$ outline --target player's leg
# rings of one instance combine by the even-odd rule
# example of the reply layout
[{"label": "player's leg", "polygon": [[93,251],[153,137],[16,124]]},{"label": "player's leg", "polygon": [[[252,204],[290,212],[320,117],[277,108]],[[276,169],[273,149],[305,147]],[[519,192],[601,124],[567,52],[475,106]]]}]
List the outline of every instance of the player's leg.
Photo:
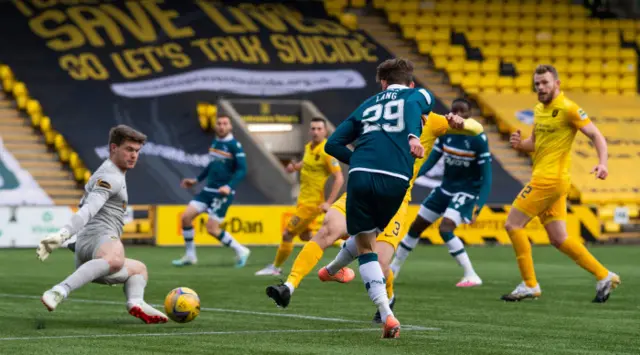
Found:
[{"label": "player's leg", "polygon": [[289,221],[285,230],[282,235],[282,239],[275,256],[273,263],[268,265],[264,268],[256,272],[255,275],[260,276],[268,276],[270,275],[277,276],[281,274],[281,267],[289,257],[292,252],[294,247],[293,240],[295,236],[299,235],[307,230],[309,225],[319,214],[317,207],[307,206],[298,206],[294,215]]},{"label": "player's leg", "polygon": [[[282,285],[277,285],[269,286],[266,291],[268,296],[274,300],[279,307],[287,307],[290,301],[291,296],[302,280],[317,264],[322,257],[325,250],[346,233],[346,222],[343,210],[341,211],[333,207],[327,213],[319,230],[308,243],[306,243],[296,258],[286,282]],[[351,271],[351,280],[355,277],[353,270],[348,269]]]},{"label": "player's leg", "polygon": [[518,285],[510,294],[503,295],[501,299],[507,301],[519,301],[528,298],[538,298],[541,294],[541,289],[536,278],[533,262],[531,244],[524,228],[533,217],[540,215],[552,206],[555,202],[562,194],[558,188],[554,185],[542,185],[530,181],[517,196],[509,213],[505,224],[505,228],[511,240],[516,256],[517,262],[523,282]]},{"label": "player's leg", "polygon": [[439,229],[440,235],[446,244],[450,254],[463,269],[463,278],[455,285],[458,287],[473,287],[482,285],[482,281],[475,271],[468,255],[460,238],[455,235],[454,231],[459,222],[454,218],[447,216],[445,211],[445,216],[442,220]]},{"label": "player's leg", "polygon": [[[378,255],[379,263],[385,277],[385,287],[388,299],[389,299],[389,308],[393,311],[396,302],[396,298],[394,290],[394,273],[390,266],[399,242],[399,238],[395,237],[396,241],[391,241],[390,238],[386,238],[382,239],[378,236],[375,247],[376,252]],[[382,324],[382,317],[378,309],[373,318],[373,323]]]},{"label": "player's leg", "polygon": [[573,260],[581,267],[592,274],[597,279],[596,290],[596,295],[593,302],[598,303],[602,303],[607,301],[612,290],[616,288],[621,282],[620,277],[603,266],[589,251],[585,246],[580,238],[576,236],[568,236],[566,225],[566,197],[563,196],[547,211],[541,216],[541,220],[549,237],[551,244]]},{"label": "player's leg", "polygon": [[212,235],[224,245],[234,250],[236,255],[235,258],[235,267],[238,268],[244,267],[250,254],[250,250],[238,242],[228,231],[223,229],[220,227],[233,200],[233,195],[227,196],[221,196],[219,195],[214,197],[209,208],[208,220],[206,225],[208,233]]},{"label": "player's leg", "polygon": [[439,218],[448,206],[451,197],[442,192],[440,188],[435,188],[422,203],[416,218],[409,229],[408,233],[403,237],[391,266],[395,277],[397,277],[403,264],[411,251],[416,247],[420,239],[420,235],[433,223]]},{"label": "player's leg", "polygon": [[124,265],[125,258],[123,245],[117,237],[102,236],[93,238],[81,238],[77,243],[76,257],[78,266],[75,272],[73,273],[60,283],[44,293],[42,297],[42,301],[49,311],[53,311],[61,301],[68,297],[70,293],[95,280],[120,271]]},{"label": "player's leg", "polygon": [[187,206],[181,217],[182,232],[185,245],[185,253],[181,259],[173,260],[172,263],[175,266],[185,266],[195,264],[197,263],[196,248],[194,237],[195,235],[193,227],[193,220],[201,213],[207,210],[210,203],[212,194],[203,190],[203,191],[196,196]]}]

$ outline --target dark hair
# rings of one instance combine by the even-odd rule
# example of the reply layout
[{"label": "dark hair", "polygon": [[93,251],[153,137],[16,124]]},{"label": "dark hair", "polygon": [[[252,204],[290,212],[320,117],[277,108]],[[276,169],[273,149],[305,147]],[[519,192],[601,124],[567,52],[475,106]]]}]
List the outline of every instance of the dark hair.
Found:
[{"label": "dark hair", "polygon": [[132,141],[136,143],[143,144],[146,142],[147,136],[144,134],[126,125],[119,125],[112,128],[109,133],[109,145],[114,144],[119,146],[128,141]]},{"label": "dark hair", "polygon": [[470,102],[464,98],[457,98],[452,101],[452,107],[457,103],[461,103],[466,104],[470,111],[472,107],[472,106]]},{"label": "dark hair", "polygon": [[544,74],[548,72],[552,74],[555,80],[558,80],[559,78],[558,72],[554,66],[547,64],[542,64],[537,66],[535,70],[535,74],[540,74],[538,75]]},{"label": "dark hair", "polygon": [[411,61],[403,58],[395,58],[386,60],[377,67],[376,79],[377,83],[384,79],[389,85],[394,84],[398,84],[409,85],[413,80],[413,74],[414,66]]},{"label": "dark hair", "polygon": [[322,122],[325,127],[326,127],[327,123],[326,125],[326,120],[324,118],[320,117],[313,117],[311,120],[311,122]]}]

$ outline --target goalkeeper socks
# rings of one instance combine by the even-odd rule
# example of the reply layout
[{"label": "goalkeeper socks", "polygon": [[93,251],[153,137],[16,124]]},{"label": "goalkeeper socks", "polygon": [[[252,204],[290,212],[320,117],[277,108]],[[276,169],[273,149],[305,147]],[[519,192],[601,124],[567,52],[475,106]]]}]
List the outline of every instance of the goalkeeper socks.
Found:
[{"label": "goalkeeper socks", "polygon": [[215,236],[222,244],[233,249],[236,253],[236,254],[240,254],[242,252],[246,249],[243,245],[236,241],[230,233],[225,230],[222,230],[219,236]]},{"label": "goalkeeper socks", "polygon": [[128,278],[124,285],[124,292],[126,296],[127,302],[127,308],[130,308],[143,302],[144,298],[144,290],[147,284],[147,280],[140,274],[136,274]]},{"label": "goalkeeper socks", "polygon": [[303,248],[296,258],[293,265],[290,273],[287,279],[287,284],[292,285],[289,287],[291,292],[298,287],[303,278],[306,277],[317,264],[322,257],[324,252],[320,246],[314,241],[309,241]]},{"label": "goalkeeper socks", "polygon": [[282,241],[277,251],[275,259],[273,264],[275,268],[280,268],[285,262],[293,251],[293,242],[290,242]]},{"label": "goalkeeper socks", "polygon": [[405,261],[409,254],[417,245],[420,239],[418,235],[413,235],[411,231],[408,232],[399,244],[399,246],[397,249],[395,258],[401,261]]},{"label": "goalkeeper socks", "polygon": [[357,256],[357,248],[356,243],[354,237],[350,237],[343,245],[341,249],[333,261],[330,262],[326,267],[329,274],[334,275],[344,267],[345,267],[355,260]]},{"label": "goalkeeper socks", "polygon": [[193,227],[183,227],[183,236],[185,244],[186,254],[187,257],[194,259],[196,258],[196,251],[194,239],[194,231]]},{"label": "goalkeeper socks", "polygon": [[99,278],[106,276],[110,274],[110,267],[108,262],[103,259],[93,259],[83,264],[72,274],[57,286],[64,288],[65,292],[65,297],[73,291]]},{"label": "goalkeeper socks", "polygon": [[566,240],[557,248],[572,259],[581,267],[594,275],[598,281],[608,277],[608,269],[603,266],[588,250],[577,238],[566,237]]},{"label": "goalkeeper socks", "polygon": [[370,298],[377,307],[380,313],[382,322],[385,322],[388,316],[393,314],[389,305],[389,298],[388,298],[385,286],[385,279],[382,270],[378,261],[378,255],[372,252],[360,255],[358,258],[360,266],[359,265],[359,270],[367,291]]},{"label": "goalkeeper socks", "polygon": [[469,276],[476,275],[467,253],[466,253],[463,242],[452,232],[445,232],[441,231],[440,234],[443,239],[446,243],[450,254],[458,263],[463,268],[464,272],[464,276]]},{"label": "goalkeeper socks", "polygon": [[507,231],[512,242],[521,276],[527,287],[534,287],[538,284],[535,273],[532,256],[532,252],[530,242],[524,229],[514,229],[510,231]]}]

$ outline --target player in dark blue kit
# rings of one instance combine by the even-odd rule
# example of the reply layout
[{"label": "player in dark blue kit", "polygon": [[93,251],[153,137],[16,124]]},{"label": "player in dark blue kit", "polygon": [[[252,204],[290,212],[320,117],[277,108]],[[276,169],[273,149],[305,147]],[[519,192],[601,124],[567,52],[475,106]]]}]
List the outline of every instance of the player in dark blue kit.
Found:
[{"label": "player in dark blue kit", "polygon": [[[415,158],[424,156],[424,149],[419,140],[423,124],[422,115],[428,115],[432,108],[434,99],[430,93],[424,89],[414,89],[413,76],[413,63],[404,59],[389,59],[377,67],[377,79],[380,83],[383,91],[369,98],[338,126],[325,145],[325,151],[342,162],[350,165],[346,207],[347,231],[351,238],[355,238],[358,250],[359,270],[369,295],[380,312],[383,325],[383,338],[394,338],[399,336],[400,324],[391,311],[385,285],[385,279],[374,249],[377,234],[383,230],[396,213],[402,203],[412,177]],[[353,152],[346,146],[353,142],[354,148]]]},{"label": "player in dark blue kit", "polygon": [[[448,134],[438,138],[429,157],[420,170],[418,176],[422,176],[427,172],[444,156],[445,169],[441,186],[437,187],[422,203],[418,215],[412,224],[409,231],[400,244],[394,260],[391,265],[392,272],[397,277],[401,267],[410,252],[417,244],[423,231],[442,216],[443,218],[439,227],[440,234],[447,246],[450,253],[463,268],[464,272],[463,278],[455,285],[459,287],[472,287],[481,285],[482,281],[475,271],[460,239],[453,233],[456,227],[463,223],[473,223],[486,201],[491,187],[492,176],[491,165],[491,158],[486,135],[482,133],[474,136],[468,136]],[[462,99],[455,99],[452,105],[452,112],[464,118],[469,118],[471,108],[469,103]]]},{"label": "player in dark blue kit", "polygon": [[206,185],[194,198],[188,205],[182,216],[183,237],[185,241],[186,253],[182,258],[172,262],[176,266],[185,266],[197,263],[192,222],[195,217],[201,213],[208,211],[207,232],[217,238],[223,245],[233,248],[236,254],[236,267],[244,267],[250,253],[249,249],[237,242],[228,231],[223,230],[220,226],[224,219],[227,211],[233,200],[235,192],[234,188],[245,176],[247,171],[245,154],[241,144],[233,137],[230,117],[223,116],[217,118],[215,126],[216,137],[213,141],[209,150],[210,162],[197,178],[187,178],[182,181],[181,186],[185,188],[190,188],[198,183],[206,180]]}]

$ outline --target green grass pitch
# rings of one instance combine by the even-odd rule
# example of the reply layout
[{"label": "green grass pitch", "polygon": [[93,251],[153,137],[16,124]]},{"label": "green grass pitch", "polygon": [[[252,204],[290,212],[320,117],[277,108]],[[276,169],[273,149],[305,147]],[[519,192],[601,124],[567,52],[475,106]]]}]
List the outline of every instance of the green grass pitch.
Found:
[{"label": "green grass pitch", "polygon": [[[400,339],[381,340],[379,328],[369,323],[375,310],[367,296],[359,276],[350,284],[320,283],[314,270],[303,282],[286,310],[278,309],[265,294],[265,287],[278,281],[273,277],[256,277],[252,273],[273,260],[275,248],[253,248],[247,268],[233,269],[233,253],[230,249],[202,248],[198,250],[200,265],[176,269],[170,262],[181,255],[182,248],[128,247],[127,256],[145,261],[151,274],[145,297],[149,303],[160,304],[171,289],[180,286],[191,287],[199,293],[204,311],[190,324],[146,325],[126,313],[122,288],[91,284],[76,292],[53,313],[48,313],[39,300],[40,294],[73,271],[73,254],[66,250],[58,250],[44,263],[37,261],[34,250],[0,250],[0,354],[358,354],[640,354],[640,248],[632,246],[592,247],[592,252],[608,267],[621,275],[622,283],[606,304],[591,304],[595,291],[595,280],[553,247],[534,247],[534,259],[543,294],[539,300],[511,303],[499,302],[499,296],[512,290],[520,280],[511,247],[471,247],[468,252],[485,284],[477,289],[458,289],[454,286],[461,275],[461,270],[443,246],[425,246],[417,248],[407,261],[396,283],[398,300],[395,313],[403,325]],[[331,247],[319,265],[325,265],[338,251]],[[288,271],[299,247],[284,267]]]}]

